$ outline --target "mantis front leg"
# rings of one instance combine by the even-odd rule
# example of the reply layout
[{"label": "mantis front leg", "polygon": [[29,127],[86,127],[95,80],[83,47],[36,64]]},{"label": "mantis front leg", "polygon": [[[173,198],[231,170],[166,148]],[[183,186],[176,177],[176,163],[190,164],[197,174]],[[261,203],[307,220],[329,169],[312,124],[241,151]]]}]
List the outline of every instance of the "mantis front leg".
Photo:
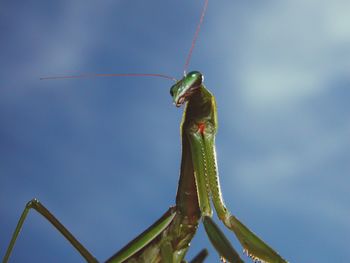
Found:
[{"label": "mantis front leg", "polygon": [[[286,262],[283,258],[234,216],[229,212],[224,203],[221,190],[218,173],[215,149],[215,130],[211,122],[199,122],[197,131],[193,132],[192,128],[189,133],[191,144],[191,148],[194,162],[196,181],[197,177],[204,176],[207,184],[205,190],[209,196],[210,195],[219,218],[225,225],[228,228],[233,231],[247,254],[249,256],[254,260],[260,260],[266,262]],[[204,224],[208,234],[213,244],[221,254],[226,253],[233,256],[232,252],[225,252],[227,251],[231,251],[231,247],[225,248],[223,246],[228,246],[223,234],[211,219],[204,217]],[[234,262],[239,262],[240,258],[238,257]],[[214,242],[212,237],[216,237]],[[199,192],[204,190],[198,189]]]},{"label": "mantis front leg", "polygon": [[[211,174],[213,175],[209,175],[209,181],[212,199],[214,206],[220,220],[224,223],[226,227],[233,231],[244,249],[247,255],[251,257],[254,260],[261,260],[267,262],[286,262],[282,257],[261,239],[256,235],[233,215],[230,212],[225,205],[223,199],[219,181],[219,177],[215,174]],[[207,152],[212,164],[216,167],[216,160],[214,144],[214,138],[207,139],[206,148],[207,146],[206,153]],[[217,170],[215,167],[214,169],[216,172]]]}]

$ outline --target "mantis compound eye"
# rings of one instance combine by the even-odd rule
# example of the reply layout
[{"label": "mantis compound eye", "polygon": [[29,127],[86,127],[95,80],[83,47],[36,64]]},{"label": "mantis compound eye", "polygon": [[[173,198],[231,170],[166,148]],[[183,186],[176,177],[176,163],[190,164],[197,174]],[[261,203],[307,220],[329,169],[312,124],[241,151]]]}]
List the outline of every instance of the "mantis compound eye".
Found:
[{"label": "mantis compound eye", "polygon": [[187,74],[185,78],[186,78],[189,83],[189,85],[194,87],[198,87],[202,84],[203,80],[204,79],[202,74],[200,72],[196,71],[192,71]]}]

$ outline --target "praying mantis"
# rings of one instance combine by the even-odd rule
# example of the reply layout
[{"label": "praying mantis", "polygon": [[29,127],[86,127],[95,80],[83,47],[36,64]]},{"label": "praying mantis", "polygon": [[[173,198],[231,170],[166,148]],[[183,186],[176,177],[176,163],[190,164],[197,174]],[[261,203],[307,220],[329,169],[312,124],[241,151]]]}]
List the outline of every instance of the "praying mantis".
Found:
[{"label": "praying mantis", "polygon": [[[179,184],[176,199],[176,205],[172,207],[156,222],[105,262],[183,262],[191,241],[196,232],[199,222],[203,222],[207,235],[223,261],[236,262],[243,262],[240,256],[233,248],[228,240],[211,218],[213,213],[211,206],[211,201],[220,219],[229,230],[233,231],[246,252],[254,260],[269,262],[286,262],[281,256],[266,244],[233,215],[229,212],[224,203],[221,192],[220,187],[215,149],[215,138],[217,127],[217,115],[215,98],[203,84],[203,75],[196,70],[188,73],[171,87],[170,93],[174,103],[177,107],[186,104],[181,125],[182,155]],[[35,209],[57,228],[88,262],[98,262],[95,258],[56,218],[47,208],[34,198],[27,205],[20,219],[3,261],[7,262],[26,216],[30,209]],[[186,71],[198,32],[204,16],[208,0],[206,0],[204,6],[199,24],[185,67]],[[202,262],[205,258],[207,252],[203,251],[191,262]],[[141,74],[145,75],[156,75],[154,74]]]}]

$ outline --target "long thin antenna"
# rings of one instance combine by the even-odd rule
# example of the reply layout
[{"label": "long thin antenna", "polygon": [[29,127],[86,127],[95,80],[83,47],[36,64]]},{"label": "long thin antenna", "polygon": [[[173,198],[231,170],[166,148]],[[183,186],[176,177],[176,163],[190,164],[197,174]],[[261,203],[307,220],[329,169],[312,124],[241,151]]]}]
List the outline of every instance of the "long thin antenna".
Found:
[{"label": "long thin antenna", "polygon": [[205,2],[202,10],[200,19],[195,32],[192,42],[191,47],[188,54],[184,67],[184,74],[185,76],[189,65],[189,63],[191,59],[192,53],[196,43],[201,26],[201,25],[203,22],[206,11],[208,5],[208,1],[210,0],[205,0]]},{"label": "long thin antenna", "polygon": [[173,77],[166,75],[161,74],[145,73],[135,73],[117,74],[113,73],[109,74],[98,74],[92,73],[90,74],[71,75],[65,76],[55,76],[41,77],[40,80],[46,80],[65,79],[82,78],[101,77],[112,77],[116,76],[121,77],[130,77],[128,76],[137,77],[158,77],[172,80],[176,82],[177,80]]},{"label": "long thin antenna", "polygon": [[[176,82],[178,80],[177,79],[171,76],[166,75],[162,74],[144,73],[130,73],[120,74],[116,73],[106,74],[98,74],[93,73],[89,74],[72,75],[60,76],[53,76],[41,77],[40,80],[45,80],[68,79],[81,78],[104,77],[112,77],[116,76],[121,77],[130,77],[128,76],[137,77],[158,77],[172,80]],[[191,59],[191,58],[200,30],[202,24],[204,19],[208,4],[209,0],[205,0],[202,10],[200,18],[194,35],[190,49],[188,54],[186,60],[184,67],[184,74],[185,76]]]}]

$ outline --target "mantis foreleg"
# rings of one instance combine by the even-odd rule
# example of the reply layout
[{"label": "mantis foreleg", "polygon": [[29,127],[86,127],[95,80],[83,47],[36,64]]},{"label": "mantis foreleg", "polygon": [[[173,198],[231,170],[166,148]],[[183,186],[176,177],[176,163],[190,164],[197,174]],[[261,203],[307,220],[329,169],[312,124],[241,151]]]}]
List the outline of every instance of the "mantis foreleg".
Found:
[{"label": "mantis foreleg", "polygon": [[214,206],[219,218],[225,225],[227,227],[234,232],[245,251],[248,256],[255,260],[262,260],[266,262],[286,262],[281,256],[250,230],[233,215],[230,212],[226,207],[223,200],[221,190],[219,179],[217,175],[217,168],[214,144],[214,137],[208,136],[205,140],[205,144],[207,156],[213,170],[213,173],[209,174],[209,182],[212,199]]},{"label": "mantis foreleg", "polygon": [[247,254],[254,260],[261,260],[267,262],[286,262],[281,256],[250,230],[234,216],[229,211],[226,207],[222,196],[218,173],[215,149],[215,137],[210,129],[208,132],[204,132],[200,142],[194,142],[194,144],[202,145],[203,149],[203,158],[206,159],[207,167],[207,173],[210,189],[210,194],[216,211],[220,219],[229,229],[233,231]]},{"label": "mantis foreleg", "polygon": [[217,251],[218,251],[222,258],[230,262],[239,263],[243,263],[243,261],[240,257],[238,253],[235,251],[230,242],[210,217],[204,215],[203,219],[203,223],[206,231],[211,242]]}]

